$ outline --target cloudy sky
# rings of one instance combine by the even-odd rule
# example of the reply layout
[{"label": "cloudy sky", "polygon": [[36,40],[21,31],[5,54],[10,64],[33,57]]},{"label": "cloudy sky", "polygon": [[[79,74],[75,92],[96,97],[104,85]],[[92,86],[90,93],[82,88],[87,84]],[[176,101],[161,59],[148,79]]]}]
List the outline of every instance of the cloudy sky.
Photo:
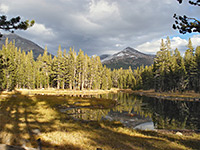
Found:
[{"label": "cloudy sky", "polygon": [[129,46],[139,50],[140,52],[155,54],[159,49],[161,37],[165,39],[169,35],[172,44],[172,48],[178,47],[181,51],[185,50],[188,42],[188,38],[191,38],[194,46],[200,45],[200,34],[191,34],[181,35],[176,31],[172,29],[172,24],[174,23],[173,14],[176,13],[181,15],[185,14],[188,16],[197,17],[198,19],[200,12],[200,7],[190,6],[187,1],[180,5],[176,0],[0,0],[0,15],[6,14],[9,18],[18,16],[21,16],[23,20],[29,19],[30,20],[34,19],[36,23],[34,26],[26,31],[16,31],[15,33],[25,38],[32,40],[43,48],[47,45],[48,51],[53,54],[56,54],[59,45],[61,45],[62,49],[66,48],[73,47],[77,50],[81,49],[90,56],[95,54],[99,55],[104,54],[112,54],[121,50]]}]

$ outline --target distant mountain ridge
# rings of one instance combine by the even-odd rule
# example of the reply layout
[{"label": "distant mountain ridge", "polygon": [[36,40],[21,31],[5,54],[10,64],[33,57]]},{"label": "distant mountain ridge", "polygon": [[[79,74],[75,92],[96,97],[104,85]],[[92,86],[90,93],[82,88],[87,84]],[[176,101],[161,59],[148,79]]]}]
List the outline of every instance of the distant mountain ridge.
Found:
[{"label": "distant mountain ridge", "polygon": [[138,51],[133,48],[129,47],[128,47],[123,50],[117,53],[110,56],[106,57],[103,59],[102,60],[102,64],[107,66],[109,68],[114,69],[118,69],[122,67],[124,69],[128,69],[130,65],[132,69],[136,69],[138,67],[142,65],[146,66],[147,65],[149,66],[153,64],[153,61],[155,57],[155,55],[144,54],[144,53]]},{"label": "distant mountain ridge", "polygon": [[1,36],[0,43],[0,49],[1,49],[3,44],[5,44],[5,41],[7,37],[9,42],[13,41],[11,42],[15,41],[15,46],[19,48],[19,47],[26,52],[30,51],[31,49],[33,52],[33,56],[35,60],[41,53],[41,56],[44,52],[44,49],[40,47],[40,46],[33,42],[27,39],[21,37],[16,34],[13,33],[9,34],[4,34],[2,38]]},{"label": "distant mountain ridge", "polygon": [[108,54],[104,54],[100,56],[101,61],[102,60],[112,55]]}]

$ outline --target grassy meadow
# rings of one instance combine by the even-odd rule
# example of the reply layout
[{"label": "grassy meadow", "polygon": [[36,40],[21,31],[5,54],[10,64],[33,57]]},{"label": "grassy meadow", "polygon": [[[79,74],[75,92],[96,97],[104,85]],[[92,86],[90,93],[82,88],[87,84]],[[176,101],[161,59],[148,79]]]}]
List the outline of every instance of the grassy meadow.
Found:
[{"label": "grassy meadow", "polygon": [[116,101],[104,99],[78,97],[60,96],[63,94],[53,95],[36,95],[31,91],[16,91],[9,93],[1,93],[0,98],[0,143],[11,145],[16,145],[20,146],[25,145],[28,147],[37,147],[37,142],[35,141],[39,138],[42,140],[43,150],[95,150],[100,147],[103,150],[156,150],[164,149],[177,150],[199,149],[200,145],[200,135],[196,134],[184,135],[180,136],[169,133],[164,133],[153,131],[145,131],[129,129],[124,127],[118,122],[109,122],[105,121],[99,122],[94,121],[86,122],[78,120],[74,120],[66,114],[59,111],[59,106],[70,106],[74,105],[79,106],[90,106],[95,108],[101,106],[101,108],[112,107],[115,105]]}]

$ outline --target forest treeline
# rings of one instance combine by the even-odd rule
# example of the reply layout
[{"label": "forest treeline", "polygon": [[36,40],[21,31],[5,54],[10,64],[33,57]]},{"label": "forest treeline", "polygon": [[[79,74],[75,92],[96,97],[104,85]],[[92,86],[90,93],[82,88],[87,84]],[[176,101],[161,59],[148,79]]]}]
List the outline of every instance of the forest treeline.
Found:
[{"label": "forest treeline", "polygon": [[171,50],[171,43],[168,36],[165,43],[162,38],[160,48],[154,60],[154,64],[150,66],[141,66],[134,70],[132,70],[130,66],[129,69],[114,69],[113,71],[102,64],[99,56],[94,56],[90,57],[81,50],[77,54],[71,47],[67,53],[67,49],[62,50],[60,46],[58,47],[57,56],[53,57],[47,53],[47,47],[45,47],[44,54],[38,56],[37,60],[34,60],[32,51],[26,53],[19,48],[15,47],[15,43],[13,42],[8,43],[8,38],[0,51],[0,90],[11,90],[15,88],[25,88],[29,89],[50,88],[78,90],[89,89],[101,89],[105,90],[113,87],[118,88],[145,89],[143,90],[152,89],[162,92],[163,91],[169,91],[173,92],[178,91],[193,90],[196,92],[200,92],[200,46],[193,48],[191,40],[189,39],[188,46],[183,58],[178,50],[179,49]]}]

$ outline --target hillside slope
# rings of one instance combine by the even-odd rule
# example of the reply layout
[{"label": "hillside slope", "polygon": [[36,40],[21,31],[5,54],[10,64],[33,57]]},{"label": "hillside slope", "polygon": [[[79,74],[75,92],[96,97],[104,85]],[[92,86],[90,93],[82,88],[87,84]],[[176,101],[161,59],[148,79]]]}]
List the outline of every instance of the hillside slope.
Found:
[{"label": "hillside slope", "polygon": [[34,59],[35,59],[41,54],[43,54],[44,50],[43,48],[42,48],[38,45],[30,40],[23,38],[17,35],[17,34],[12,33],[10,34],[4,34],[2,38],[0,40],[0,49],[1,49],[3,44],[5,44],[5,41],[7,37],[9,42],[13,41],[11,42],[15,41],[15,46],[19,48],[19,47],[26,52],[30,51],[31,49],[33,52]]},{"label": "hillside slope", "polygon": [[149,66],[153,64],[153,62],[155,55],[150,55],[142,53],[130,47],[128,47],[123,50],[113,55],[109,56],[104,59],[102,59],[102,64],[107,66],[109,68],[114,69],[118,69],[122,67],[124,69],[128,69],[130,65],[132,69],[136,69],[137,67],[142,65],[146,66],[147,65]]}]

